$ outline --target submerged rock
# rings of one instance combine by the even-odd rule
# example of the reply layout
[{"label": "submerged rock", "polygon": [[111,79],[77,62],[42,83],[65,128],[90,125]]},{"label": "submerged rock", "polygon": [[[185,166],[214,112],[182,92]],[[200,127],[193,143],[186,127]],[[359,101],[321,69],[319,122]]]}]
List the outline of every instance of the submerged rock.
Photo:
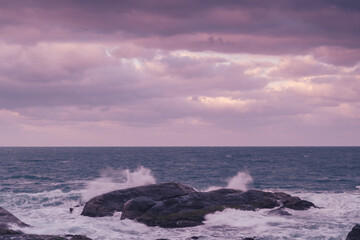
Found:
[{"label": "submerged rock", "polygon": [[81,235],[76,235],[72,236],[73,237],[69,240],[93,240],[85,236]]},{"label": "submerged rock", "polygon": [[[305,210],[316,206],[312,203],[282,192],[267,192],[256,190],[243,191],[231,189],[223,189],[207,192],[197,192],[192,188],[176,183],[163,183],[115,191],[98,196],[88,201],[85,205],[82,215],[93,217],[106,216],[111,216],[116,211],[122,211],[121,219],[134,219],[149,226],[157,226],[169,228],[198,226],[202,224],[207,214],[223,210],[226,208],[231,208],[243,210],[255,210],[259,208],[267,208],[269,209],[277,207],[288,208],[296,210]],[[280,212],[285,214],[285,211]]]},{"label": "submerged rock", "polygon": [[348,234],[346,238],[346,240],[360,240],[360,224],[356,224]]},{"label": "submerged rock", "polygon": [[288,212],[281,208],[277,209],[276,209],[269,211],[270,216],[271,215],[284,216],[290,216],[292,215]]}]

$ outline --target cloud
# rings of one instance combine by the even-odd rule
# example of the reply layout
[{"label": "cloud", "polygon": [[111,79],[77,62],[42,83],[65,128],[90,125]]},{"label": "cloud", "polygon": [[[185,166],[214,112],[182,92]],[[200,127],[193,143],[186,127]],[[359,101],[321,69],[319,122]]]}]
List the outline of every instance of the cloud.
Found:
[{"label": "cloud", "polygon": [[300,4],[295,2],[279,1],[270,4],[265,1],[230,1],[226,3],[215,1],[207,1],[206,5],[201,2],[187,1],[153,1],[149,3],[141,1],[103,1],[99,3],[92,1],[79,1],[63,1],[59,3],[52,1],[39,1],[35,2],[21,1],[2,3],[1,15],[3,19],[2,30],[2,38],[9,41],[31,42],[46,41],[67,41],[71,40],[82,41],[90,39],[94,41],[134,40],[161,49],[165,48],[169,50],[184,49],[200,51],[207,50],[226,52],[266,53],[270,54],[287,53],[297,53],[326,45],[359,49],[360,27],[355,22],[360,22],[360,13],[355,2],[345,4],[338,1],[320,1],[314,2],[304,1]]},{"label": "cloud", "polygon": [[336,66],[340,65],[341,66],[351,66],[349,67],[356,65],[360,60],[360,49],[349,49],[341,47],[321,46],[323,47],[316,48],[312,53],[316,59],[320,60],[320,61],[335,65]]},{"label": "cloud", "polygon": [[[23,1],[1,1],[0,6],[0,114],[1,130],[5,137],[0,139],[0,145],[26,145],[37,139],[36,144],[115,145],[223,145],[356,144],[360,141],[354,130],[359,128],[360,77],[360,25],[355,23],[360,22],[360,4],[356,1],[325,0],[296,2],[283,0],[272,2],[257,0],[233,1],[164,1],[91,1]],[[338,140],[330,141],[332,134],[343,138]]]}]

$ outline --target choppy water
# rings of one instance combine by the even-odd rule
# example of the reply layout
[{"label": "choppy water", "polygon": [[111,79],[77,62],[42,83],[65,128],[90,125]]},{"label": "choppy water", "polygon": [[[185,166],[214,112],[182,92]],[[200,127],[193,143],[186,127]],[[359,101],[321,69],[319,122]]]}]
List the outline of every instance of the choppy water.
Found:
[{"label": "choppy water", "polygon": [[[244,237],[255,236],[259,239],[343,239],[355,223],[360,221],[360,147],[218,147],[184,147],[182,148],[0,148],[0,205],[33,227],[23,231],[31,233],[48,234],[83,234],[95,239],[155,239],[159,238],[178,239],[189,239],[193,236],[197,236],[201,239],[237,239]],[[153,183],[174,182],[183,183],[201,190],[217,187],[255,188],[265,190],[281,190],[313,202],[323,208],[304,211],[290,211],[293,216],[270,216],[267,209],[254,212],[227,210],[208,215],[205,225],[191,228],[179,229],[169,229],[153,228],[128,220],[120,221],[120,212],[113,217],[97,218],[80,216],[81,208],[76,208],[73,214],[69,214],[69,208],[98,194],[117,189]]]}]

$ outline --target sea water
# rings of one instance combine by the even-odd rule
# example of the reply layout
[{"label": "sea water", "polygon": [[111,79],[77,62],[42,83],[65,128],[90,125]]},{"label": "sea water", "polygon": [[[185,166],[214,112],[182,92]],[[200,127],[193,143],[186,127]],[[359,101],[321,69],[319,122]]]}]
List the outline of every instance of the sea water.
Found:
[{"label": "sea water", "polygon": [[[344,239],[355,223],[360,223],[360,147],[145,147],[51,148],[0,148],[0,205],[33,227],[21,230],[27,233],[62,235],[69,234],[81,234],[96,239],[190,239],[195,236],[201,239],[240,239],[244,237],[256,237],[256,239]],[[269,191],[283,191],[312,202],[322,208],[315,208],[305,211],[288,210],[292,216],[276,216],[269,214],[269,210],[245,211],[230,209],[207,215],[204,225],[189,228],[173,229],[165,229],[157,227],[149,227],[131,220],[120,220],[121,213],[115,213],[112,217],[92,218],[79,215],[83,209],[79,206],[70,214],[69,209],[98,195],[113,190],[162,182],[179,182],[203,191],[226,187],[244,190],[251,188]]]}]

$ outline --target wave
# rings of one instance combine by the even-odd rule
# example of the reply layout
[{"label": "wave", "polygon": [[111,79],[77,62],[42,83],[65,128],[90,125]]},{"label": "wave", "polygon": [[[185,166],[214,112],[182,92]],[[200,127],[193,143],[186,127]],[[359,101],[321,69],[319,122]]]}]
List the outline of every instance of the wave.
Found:
[{"label": "wave", "polygon": [[[202,239],[240,239],[244,237],[258,237],[255,239],[343,239],[360,217],[358,209],[360,202],[360,191],[338,193],[330,192],[287,192],[312,202],[322,208],[303,211],[287,210],[292,216],[276,216],[269,214],[270,210],[244,211],[229,209],[207,215],[204,225],[191,228],[179,229],[165,229],[157,227],[149,227],[131,220],[120,220],[121,212],[110,217],[92,218],[81,216],[82,207],[76,207],[71,215],[68,208],[76,206],[81,199],[85,200],[100,194],[114,190],[157,183],[150,169],[140,167],[133,171],[126,169],[113,169],[109,168],[101,171],[100,177],[85,183],[86,188],[65,192],[60,189],[36,193],[15,193],[9,192],[0,195],[0,205],[33,227],[20,230],[27,233],[65,235],[63,234],[79,234],[86,235],[94,240],[135,239],[157,239],[161,238],[174,239],[191,239],[194,235]],[[228,179],[225,187],[239,189],[245,191],[254,180],[249,173],[239,171],[236,175]],[[207,188],[221,188],[215,186]]]},{"label": "wave", "polygon": [[154,184],[156,183],[156,179],[152,174],[150,169],[141,166],[133,171],[126,169],[116,169],[108,168],[102,171],[100,177],[90,181],[86,183],[86,187],[82,195],[83,201],[86,201],[96,196],[112,191],[120,189],[124,189],[138,186]]},{"label": "wave", "polygon": [[[134,239],[156,239],[160,238],[175,239],[189,239],[193,236],[197,236],[201,239],[240,239],[244,237],[258,237],[255,239],[343,239],[360,217],[358,209],[360,202],[360,193],[324,193],[302,192],[299,196],[304,199],[309,200],[322,207],[321,209],[312,209],[304,211],[287,210],[292,216],[278,216],[270,215],[269,210],[245,211],[230,209],[207,215],[204,225],[192,228],[178,229],[164,229],[157,227],[149,227],[131,220],[120,220],[121,213],[117,213],[112,217],[93,218],[81,216],[82,207],[75,208],[73,214],[69,213],[68,206],[71,202],[60,205],[45,205],[37,207],[38,202],[32,201],[27,202],[26,208],[15,208],[7,210],[34,227],[20,230],[28,233],[43,234],[83,234],[95,240]],[[65,198],[80,192],[72,192],[66,193],[59,191],[52,191],[43,194],[29,195],[29,198],[40,197],[50,194],[55,199]],[[15,194],[13,198],[14,202],[20,194]]]},{"label": "wave", "polygon": [[[253,179],[251,175],[247,172],[245,172],[239,171],[234,177],[227,179],[227,183],[226,188],[230,188],[239,190],[243,191],[247,191],[248,190],[248,186],[253,182]],[[224,187],[218,186],[211,186],[204,190],[206,191],[211,191],[219,189]]]}]

